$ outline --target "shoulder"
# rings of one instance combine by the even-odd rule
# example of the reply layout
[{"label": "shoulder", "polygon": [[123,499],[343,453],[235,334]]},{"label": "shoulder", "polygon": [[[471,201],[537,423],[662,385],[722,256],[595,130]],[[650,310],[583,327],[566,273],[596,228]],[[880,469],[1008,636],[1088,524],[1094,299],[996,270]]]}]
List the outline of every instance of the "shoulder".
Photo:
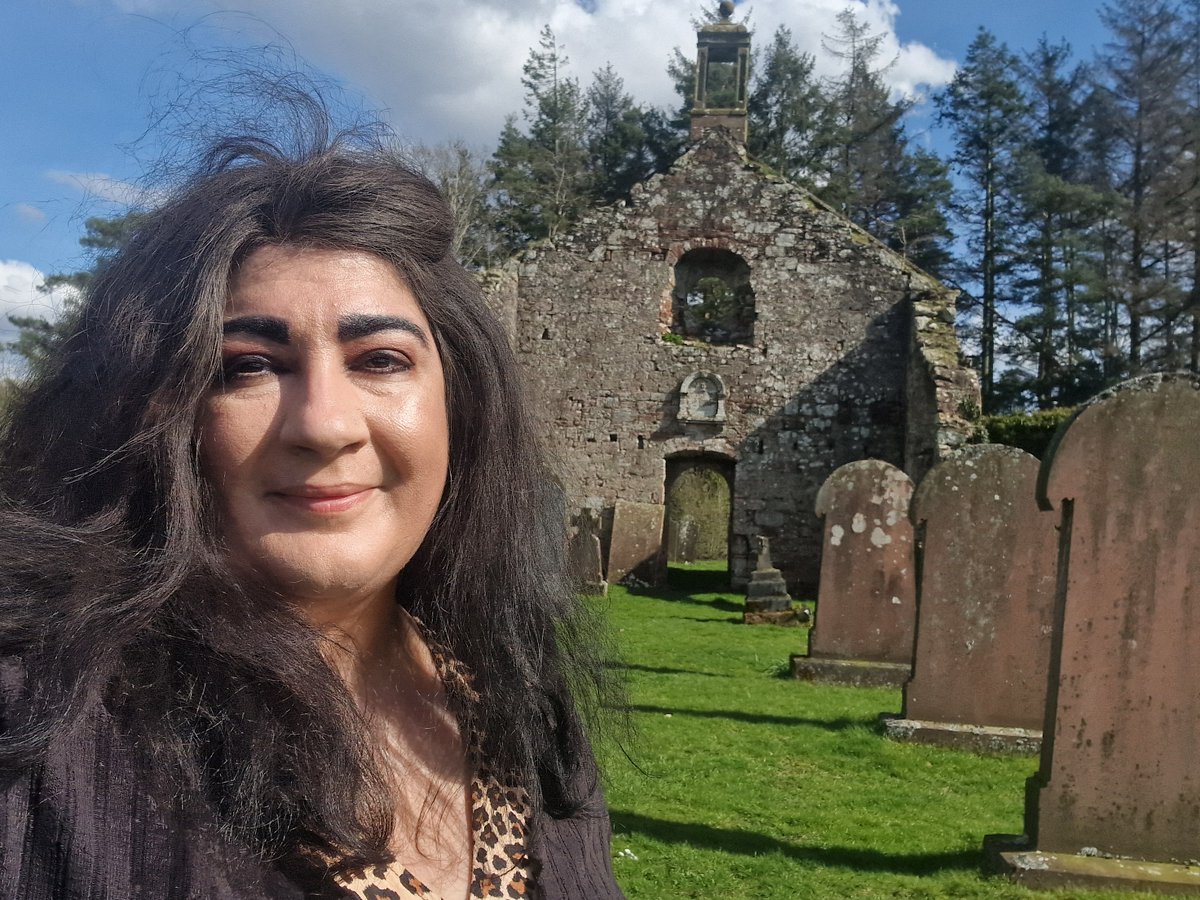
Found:
[{"label": "shoulder", "polygon": [[586,797],[575,812],[565,818],[554,818],[544,813],[532,829],[530,852],[536,867],[534,880],[537,887],[536,895],[543,900],[568,900],[585,896],[593,900],[623,900],[623,895],[616,883],[612,870],[611,849],[611,823],[598,771],[592,762],[579,776],[580,795]]},{"label": "shoulder", "polygon": [[[128,898],[132,900],[189,900],[203,898],[302,898],[304,893],[249,854],[228,845],[200,802],[189,800],[163,777],[100,707],[67,732],[55,738],[38,764],[5,772],[0,784],[0,897],[16,899],[79,895]],[[14,696],[5,691],[6,702]]]}]

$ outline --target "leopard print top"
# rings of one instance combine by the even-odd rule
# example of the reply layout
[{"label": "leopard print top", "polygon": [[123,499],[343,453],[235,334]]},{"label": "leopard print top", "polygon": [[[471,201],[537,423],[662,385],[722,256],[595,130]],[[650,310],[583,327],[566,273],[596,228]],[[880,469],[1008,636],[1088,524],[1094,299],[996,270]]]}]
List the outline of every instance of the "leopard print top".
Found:
[{"label": "leopard print top", "polygon": [[[468,743],[468,752],[475,765],[476,774],[470,786],[471,825],[473,836],[472,867],[469,898],[503,898],[515,900],[529,896],[529,864],[526,845],[529,811],[527,794],[522,788],[506,786],[482,763],[478,735],[472,735]],[[389,866],[378,866],[352,872],[339,878],[340,885],[356,900],[402,900],[413,897],[440,900],[433,892],[397,860]],[[444,648],[429,640],[422,624],[414,619],[426,640],[447,693],[470,701],[477,700],[468,670]]]}]

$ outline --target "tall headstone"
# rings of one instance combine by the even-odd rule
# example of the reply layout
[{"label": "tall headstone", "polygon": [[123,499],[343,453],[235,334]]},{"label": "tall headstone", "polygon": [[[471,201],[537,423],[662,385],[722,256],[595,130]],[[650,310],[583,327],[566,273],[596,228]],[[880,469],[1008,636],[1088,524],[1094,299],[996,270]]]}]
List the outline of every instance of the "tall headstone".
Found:
[{"label": "tall headstone", "polygon": [[1035,752],[1040,745],[1048,675],[1057,555],[1056,518],[1038,507],[1036,494],[1039,460],[1022,450],[993,443],[964,448],[933,468],[922,481],[914,497],[911,513],[919,544],[918,613],[913,676],[905,687],[903,716],[886,722],[887,732],[894,737],[972,749]]},{"label": "tall headstone", "polygon": [[604,578],[602,563],[603,563],[598,519],[591,510],[583,510],[576,518],[576,528],[570,539],[568,548],[573,576],[582,593],[602,596],[607,594],[608,585]]},{"label": "tall headstone", "polygon": [[915,574],[912,525],[908,513],[913,491],[912,479],[894,465],[878,460],[862,460],[845,465],[832,472],[817,494],[815,513],[824,517],[824,538],[816,614],[807,657],[796,655],[791,658],[793,676],[802,679],[866,685],[902,685],[911,673],[915,619]]},{"label": "tall headstone", "polygon": [[615,505],[606,575],[609,583],[617,583],[631,576],[647,583],[657,583],[664,575],[663,538],[664,508],[661,504],[633,502],[618,500]]},{"label": "tall headstone", "polygon": [[691,562],[698,558],[697,551],[698,526],[696,520],[690,516],[683,515],[671,520],[668,525],[667,555],[670,562]]},{"label": "tall headstone", "polygon": [[1193,376],[1147,376],[1121,385],[1088,404],[1060,431],[1040,470],[1039,503],[1059,513],[1060,545],[1055,639],[1041,765],[1027,786],[1025,840],[1008,844],[998,835],[986,842],[992,858],[1017,879],[1036,885],[1123,885],[1164,892],[1200,893],[1200,867],[1183,864],[1200,860],[1200,657],[1200,495],[1200,378]]}]

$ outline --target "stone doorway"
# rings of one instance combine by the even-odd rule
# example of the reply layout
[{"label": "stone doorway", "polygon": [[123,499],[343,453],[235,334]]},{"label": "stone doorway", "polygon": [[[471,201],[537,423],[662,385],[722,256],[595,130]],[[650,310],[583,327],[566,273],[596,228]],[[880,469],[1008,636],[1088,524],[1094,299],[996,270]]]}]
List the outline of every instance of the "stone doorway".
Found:
[{"label": "stone doorway", "polygon": [[666,538],[666,555],[668,563],[707,560],[721,560],[728,564],[735,462],[721,457],[687,455],[667,459],[666,468],[664,533]]}]

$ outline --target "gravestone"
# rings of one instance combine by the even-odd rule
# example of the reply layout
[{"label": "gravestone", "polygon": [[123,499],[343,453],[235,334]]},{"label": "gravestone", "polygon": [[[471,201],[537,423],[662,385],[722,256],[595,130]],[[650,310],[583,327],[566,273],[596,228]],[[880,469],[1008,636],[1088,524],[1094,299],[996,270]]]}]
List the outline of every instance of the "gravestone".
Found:
[{"label": "gravestone", "polygon": [[696,520],[690,516],[683,515],[671,520],[668,526],[668,561],[673,562],[691,562],[698,558],[697,552],[698,534],[699,530]]},{"label": "gravestone", "polygon": [[754,539],[758,549],[755,569],[751,574],[742,621],[747,624],[774,624],[785,625],[798,624],[799,620],[792,608],[792,603],[781,571],[773,566],[770,555],[769,538],[760,535]]},{"label": "gravestone", "polygon": [[1015,840],[993,835],[984,843],[992,862],[1018,880],[1037,886],[1119,886],[1159,892],[1200,893],[1200,852],[1200,691],[1196,691],[1200,601],[1200,380],[1195,376],[1148,376],[1128,382],[1086,404],[1059,433],[1040,469],[1038,502],[1058,513],[1061,545],[1055,609],[1056,627],[1041,763],[1026,789],[1025,836]]},{"label": "gravestone", "polygon": [[791,661],[793,675],[800,679],[864,685],[902,685],[911,673],[915,619],[915,572],[911,523],[908,514],[913,488],[912,480],[897,467],[879,460],[862,460],[845,465],[832,472],[817,494],[815,513],[824,517],[824,537],[817,608],[807,656],[793,655]]},{"label": "gravestone", "polygon": [[904,690],[903,716],[884,722],[892,737],[979,750],[1036,752],[1040,744],[1048,674],[1057,555],[1056,518],[1037,506],[1038,460],[1022,450],[993,443],[961,449],[928,473],[915,493],[911,510],[920,549],[918,613],[913,673]]},{"label": "gravestone", "polygon": [[593,511],[585,509],[577,516],[575,533],[571,536],[568,549],[573,576],[582,593],[603,596],[607,594],[608,585],[604,578],[602,566],[602,552],[599,534],[599,522]]},{"label": "gravestone", "polygon": [[616,583],[632,577],[647,583],[658,583],[663,577],[663,534],[664,506],[657,504],[618,500],[615,504],[613,522],[606,572],[608,583]]}]

